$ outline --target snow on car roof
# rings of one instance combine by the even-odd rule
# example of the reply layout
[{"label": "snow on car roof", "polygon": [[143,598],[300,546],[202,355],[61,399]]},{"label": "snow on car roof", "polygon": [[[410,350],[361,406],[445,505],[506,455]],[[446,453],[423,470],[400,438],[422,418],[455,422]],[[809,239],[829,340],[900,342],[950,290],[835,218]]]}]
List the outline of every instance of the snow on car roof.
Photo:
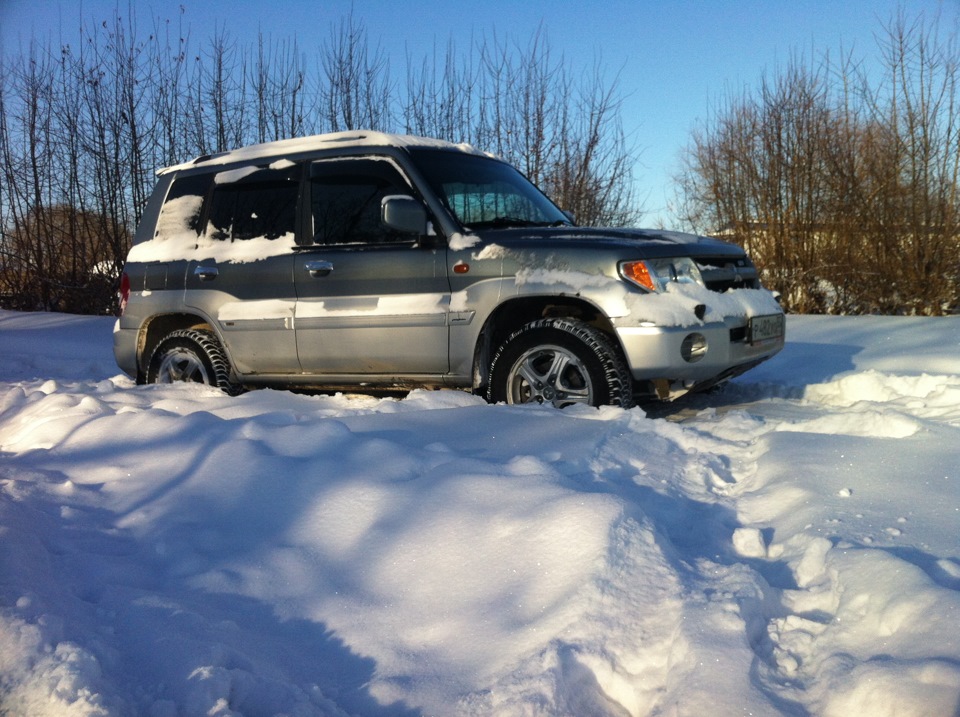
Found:
[{"label": "snow on car roof", "polygon": [[171,172],[201,166],[213,166],[231,163],[286,156],[335,147],[384,147],[430,147],[461,151],[466,153],[490,156],[466,143],[457,144],[437,139],[364,130],[353,130],[292,138],[248,146],[224,152],[201,156],[189,161],[157,170],[158,176]]}]

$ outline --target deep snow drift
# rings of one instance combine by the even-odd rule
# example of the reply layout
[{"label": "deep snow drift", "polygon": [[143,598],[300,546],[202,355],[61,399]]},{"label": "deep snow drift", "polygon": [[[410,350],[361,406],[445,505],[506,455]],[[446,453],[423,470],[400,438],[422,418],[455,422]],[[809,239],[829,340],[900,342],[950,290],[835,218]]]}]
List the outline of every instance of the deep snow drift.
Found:
[{"label": "deep snow drift", "polygon": [[495,407],[460,392],[415,392],[403,400],[258,391],[232,399],[202,386],[135,387],[112,363],[110,319],[0,312],[0,715],[197,715],[824,715],[873,717],[960,713],[960,319],[789,317],[785,352],[723,389],[653,417],[639,410]]}]

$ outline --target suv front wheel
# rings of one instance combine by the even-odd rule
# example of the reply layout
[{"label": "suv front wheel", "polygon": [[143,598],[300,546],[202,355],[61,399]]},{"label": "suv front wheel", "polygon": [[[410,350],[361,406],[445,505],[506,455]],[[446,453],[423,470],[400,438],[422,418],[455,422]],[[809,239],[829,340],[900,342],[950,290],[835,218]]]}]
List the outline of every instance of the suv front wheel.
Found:
[{"label": "suv front wheel", "polygon": [[231,396],[241,392],[241,387],[230,380],[230,364],[224,351],[216,336],[210,331],[199,329],[182,329],[170,333],[159,343],[153,353],[148,366],[147,383],[164,383],[191,382],[202,383],[219,388]]},{"label": "suv front wheel", "polygon": [[609,405],[629,407],[633,404],[631,376],[621,355],[604,333],[589,325],[575,320],[560,318],[533,321],[510,335],[497,350],[491,364],[488,385],[488,401],[512,403],[549,403],[558,408],[580,402],[592,406]]}]

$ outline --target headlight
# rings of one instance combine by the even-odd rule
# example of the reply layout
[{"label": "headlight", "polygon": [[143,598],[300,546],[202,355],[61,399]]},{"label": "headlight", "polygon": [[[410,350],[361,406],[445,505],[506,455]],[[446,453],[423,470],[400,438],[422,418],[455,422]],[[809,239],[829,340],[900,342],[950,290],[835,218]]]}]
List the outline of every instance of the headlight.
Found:
[{"label": "headlight", "polygon": [[622,262],[619,266],[619,272],[623,278],[648,291],[655,292],[663,291],[670,282],[703,284],[703,280],[699,269],[694,261],[686,256],[679,258],[651,259]]}]

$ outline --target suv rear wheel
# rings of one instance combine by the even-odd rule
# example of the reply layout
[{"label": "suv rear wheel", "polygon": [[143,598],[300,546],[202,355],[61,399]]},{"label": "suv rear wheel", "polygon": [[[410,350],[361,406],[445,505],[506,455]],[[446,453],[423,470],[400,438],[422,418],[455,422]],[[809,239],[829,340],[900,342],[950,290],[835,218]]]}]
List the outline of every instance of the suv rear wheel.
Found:
[{"label": "suv rear wheel", "polygon": [[627,407],[633,406],[631,377],[624,360],[605,334],[589,325],[571,319],[542,319],[527,324],[509,336],[498,349],[491,364],[488,385],[488,398],[491,402],[522,403],[549,403],[559,408],[575,403],[582,403],[593,406],[612,405]]},{"label": "suv rear wheel", "polygon": [[170,333],[158,344],[152,355],[148,368],[147,379],[148,383],[162,383],[193,382],[202,383],[219,388],[230,395],[235,395],[241,392],[241,387],[230,380],[230,364],[224,351],[216,336],[210,331],[199,329],[182,329]]}]

